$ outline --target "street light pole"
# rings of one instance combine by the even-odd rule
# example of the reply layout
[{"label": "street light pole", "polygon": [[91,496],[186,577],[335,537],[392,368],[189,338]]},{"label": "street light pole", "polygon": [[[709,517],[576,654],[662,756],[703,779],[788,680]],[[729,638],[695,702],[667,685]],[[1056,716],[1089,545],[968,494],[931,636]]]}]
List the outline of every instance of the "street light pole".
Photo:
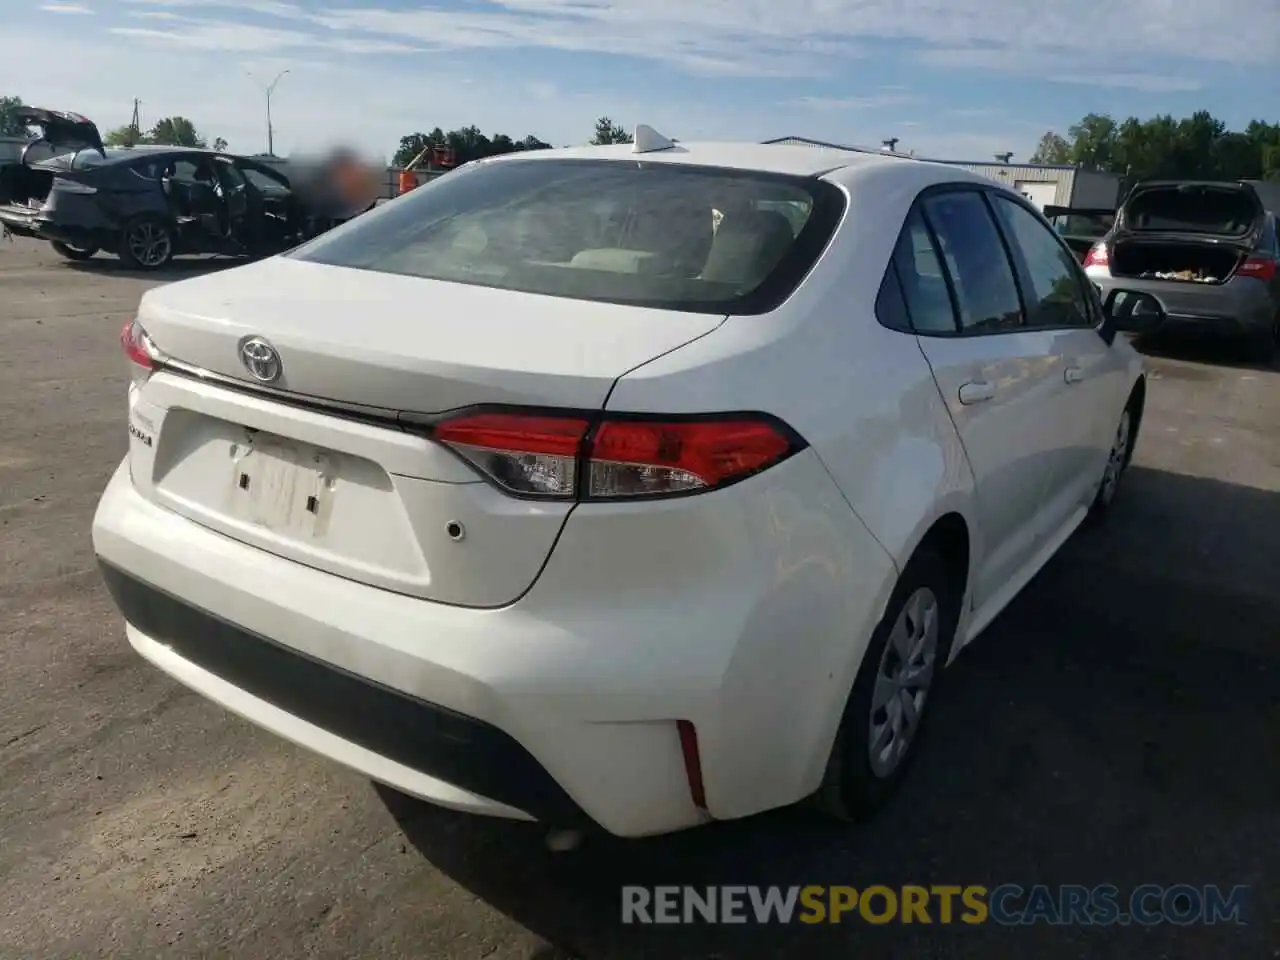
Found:
[{"label": "street light pole", "polygon": [[[271,83],[265,87],[267,131],[268,143],[268,156],[274,157],[273,128],[271,110],[271,97],[278,83],[291,70],[287,68],[279,72]],[[253,79],[251,73],[249,78]]]}]

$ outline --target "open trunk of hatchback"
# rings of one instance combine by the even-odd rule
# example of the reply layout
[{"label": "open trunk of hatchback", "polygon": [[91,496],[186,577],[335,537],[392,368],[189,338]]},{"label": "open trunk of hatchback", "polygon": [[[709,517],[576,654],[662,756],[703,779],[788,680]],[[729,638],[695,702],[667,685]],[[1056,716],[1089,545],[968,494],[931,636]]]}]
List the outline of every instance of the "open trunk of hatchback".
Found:
[{"label": "open trunk of hatchback", "polygon": [[1265,223],[1265,213],[1256,193],[1248,184],[1205,182],[1152,182],[1135,186],[1123,204],[1111,244],[1110,261],[1112,276],[1216,284],[1227,282],[1254,248]]},{"label": "open trunk of hatchback", "polygon": [[70,112],[28,107],[18,111],[16,119],[22,126],[39,129],[40,135],[22,145],[15,163],[5,165],[0,174],[0,203],[38,208],[47,197],[56,173],[57,160],[67,156],[66,167],[77,152],[87,149],[105,157],[105,148],[97,127],[86,117]]}]

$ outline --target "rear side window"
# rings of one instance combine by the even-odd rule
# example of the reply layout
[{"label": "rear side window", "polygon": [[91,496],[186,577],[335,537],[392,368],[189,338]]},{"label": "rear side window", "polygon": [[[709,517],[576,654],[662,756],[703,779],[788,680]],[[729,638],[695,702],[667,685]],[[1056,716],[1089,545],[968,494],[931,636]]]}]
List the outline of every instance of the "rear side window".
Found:
[{"label": "rear side window", "polygon": [[956,333],[957,329],[955,314],[942,263],[926,224],[918,208],[913,208],[900,233],[893,260],[894,269],[912,326],[918,333]]},{"label": "rear side window", "polygon": [[447,174],[390,205],[360,217],[289,254],[311,262],[555,296],[704,313],[760,314],[773,309],[795,290],[826,247],[844,210],[843,192],[822,180],[645,161],[522,159],[479,164]]},{"label": "rear side window", "polygon": [[962,329],[984,332],[1019,328],[1024,323],[1019,293],[1007,253],[995,222],[983,197],[978,191],[965,190],[943,193],[928,197],[924,202],[924,211],[937,238],[953,284],[960,311]]}]

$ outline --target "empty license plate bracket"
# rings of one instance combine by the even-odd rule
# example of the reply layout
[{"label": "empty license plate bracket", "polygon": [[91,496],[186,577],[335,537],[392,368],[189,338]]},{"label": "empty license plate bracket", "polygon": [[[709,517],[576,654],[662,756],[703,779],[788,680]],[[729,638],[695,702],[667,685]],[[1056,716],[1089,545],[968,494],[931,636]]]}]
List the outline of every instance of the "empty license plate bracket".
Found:
[{"label": "empty license plate bracket", "polygon": [[231,514],[241,520],[282,535],[309,539],[324,536],[332,510],[337,475],[334,455],[321,450],[256,434],[232,446],[228,490]]}]

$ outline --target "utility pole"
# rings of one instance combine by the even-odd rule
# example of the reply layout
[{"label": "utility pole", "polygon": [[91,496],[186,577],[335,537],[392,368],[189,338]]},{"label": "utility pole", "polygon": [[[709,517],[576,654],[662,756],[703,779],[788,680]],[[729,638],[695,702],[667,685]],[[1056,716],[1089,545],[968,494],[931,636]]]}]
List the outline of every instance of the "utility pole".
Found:
[{"label": "utility pole", "polygon": [[[286,68],[278,73],[271,83],[263,88],[266,102],[266,111],[268,156],[274,157],[273,128],[271,110],[271,98],[278,83],[290,70]],[[258,82],[250,73],[250,79]]]},{"label": "utility pole", "polygon": [[133,109],[131,122],[130,124],[132,145],[136,145],[141,140],[140,123],[140,114],[139,110],[141,102],[139,98],[135,98],[133,102]]}]

